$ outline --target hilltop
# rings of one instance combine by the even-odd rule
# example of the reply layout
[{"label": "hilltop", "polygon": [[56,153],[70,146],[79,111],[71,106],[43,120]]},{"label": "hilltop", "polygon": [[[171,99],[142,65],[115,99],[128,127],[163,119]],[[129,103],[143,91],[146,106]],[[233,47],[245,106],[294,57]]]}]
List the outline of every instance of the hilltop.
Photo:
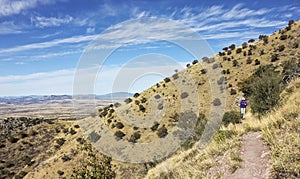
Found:
[{"label": "hilltop", "polygon": [[[243,144],[241,139],[250,131],[258,132],[262,140],[270,151],[270,175],[277,177],[299,177],[299,162],[290,167],[288,160],[296,160],[299,155],[299,129],[299,102],[300,84],[299,80],[295,80],[300,72],[300,21],[290,21],[288,25],[269,36],[260,34],[258,40],[251,39],[240,45],[230,44],[214,56],[195,60],[182,71],[177,72],[146,90],[122,101],[99,108],[99,114],[78,121],[56,120],[32,120],[22,128],[13,129],[8,133],[1,135],[1,148],[5,152],[1,156],[1,174],[2,178],[9,177],[41,178],[46,177],[54,178],[65,177],[87,177],[92,175],[122,178],[141,178],[148,177],[175,178],[206,177],[220,178],[228,176],[241,168],[243,158],[240,153]],[[125,148],[118,156],[121,161],[113,160],[97,151],[94,147],[112,144],[115,142],[122,142],[129,144],[130,148]],[[269,109],[263,109],[265,101],[257,99],[257,84],[274,86],[271,92],[270,101],[277,102]],[[158,143],[159,147],[154,154],[158,156],[157,160],[152,159],[152,152],[136,152],[132,156],[125,152],[140,144],[154,144],[157,140],[165,143]],[[237,104],[241,96],[246,96],[251,103],[245,121],[233,121],[234,117],[239,109]],[[213,138],[204,150],[198,150],[202,134]],[[137,157],[150,156],[151,161],[135,164],[126,163],[121,160],[134,161]],[[214,113],[222,114],[231,113],[226,122],[211,119]],[[184,136],[182,140],[174,141],[174,145],[178,145],[174,150],[170,136],[177,134]],[[104,129],[111,134],[112,140],[108,140],[104,143],[98,143],[106,136],[100,131]],[[207,131],[213,126],[218,126],[215,135],[208,136]],[[284,139],[286,134],[290,134],[288,138]],[[189,131],[187,139],[185,131]],[[272,85],[277,80],[279,84]],[[166,152],[161,155],[161,151]],[[169,148],[171,152],[167,153]]]}]

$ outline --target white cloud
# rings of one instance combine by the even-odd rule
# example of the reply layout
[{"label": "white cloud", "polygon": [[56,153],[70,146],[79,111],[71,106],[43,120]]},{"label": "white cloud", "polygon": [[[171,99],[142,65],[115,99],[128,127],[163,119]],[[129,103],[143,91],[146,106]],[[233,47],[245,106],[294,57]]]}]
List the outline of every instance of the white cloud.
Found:
[{"label": "white cloud", "polygon": [[88,27],[86,30],[87,35],[88,34],[91,34],[95,32],[95,28],[93,27]]},{"label": "white cloud", "polygon": [[90,41],[96,38],[98,36],[96,35],[89,35],[85,36],[76,36],[67,38],[59,39],[55,39],[51,41],[38,43],[29,44],[15,47],[11,48],[4,49],[0,50],[0,53],[10,53],[23,51],[30,50],[47,48],[63,44],[67,44],[85,42]]},{"label": "white cloud", "polygon": [[40,4],[53,4],[57,1],[66,1],[64,0],[0,0],[0,17],[3,16],[8,16],[21,13],[23,11],[35,8],[37,6]]},{"label": "white cloud", "polygon": [[72,92],[73,81],[74,69],[65,69],[67,70],[62,70],[49,72],[37,73],[25,75],[13,75],[0,77],[0,94],[3,96],[9,96],[30,95],[35,94],[39,95],[46,94],[71,94]]},{"label": "white cloud", "polygon": [[22,31],[20,27],[16,25],[15,24],[14,22],[10,21],[5,21],[1,23],[0,24],[0,32],[1,36],[3,34],[15,34],[22,33]]},{"label": "white cloud", "polygon": [[0,16],[8,16],[14,14],[19,14],[22,10],[34,8],[37,4],[38,1],[36,0],[28,0],[18,1],[4,0],[0,0]]},{"label": "white cloud", "polygon": [[35,26],[40,27],[56,27],[60,26],[64,24],[68,24],[68,23],[72,22],[73,19],[74,18],[68,15],[66,15],[66,16],[62,18],[52,17],[45,17],[39,16],[33,17],[31,18],[31,22],[35,24]]}]

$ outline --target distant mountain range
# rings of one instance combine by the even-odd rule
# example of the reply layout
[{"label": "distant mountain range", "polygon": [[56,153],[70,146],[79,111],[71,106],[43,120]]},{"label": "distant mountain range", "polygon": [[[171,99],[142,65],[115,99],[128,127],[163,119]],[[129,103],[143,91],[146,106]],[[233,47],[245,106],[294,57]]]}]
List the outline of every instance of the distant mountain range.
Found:
[{"label": "distant mountain range", "polygon": [[100,100],[119,99],[124,99],[130,97],[134,96],[133,95],[132,93],[122,92],[115,92],[117,93],[112,93],[101,95],[96,95],[92,94],[88,95],[75,95],[77,96],[69,95],[38,95],[22,96],[2,97],[0,97],[0,103],[11,104],[29,104],[42,103],[46,103],[50,101],[62,101],[60,100],[68,101],[72,100],[74,97],[78,98],[94,98]]}]

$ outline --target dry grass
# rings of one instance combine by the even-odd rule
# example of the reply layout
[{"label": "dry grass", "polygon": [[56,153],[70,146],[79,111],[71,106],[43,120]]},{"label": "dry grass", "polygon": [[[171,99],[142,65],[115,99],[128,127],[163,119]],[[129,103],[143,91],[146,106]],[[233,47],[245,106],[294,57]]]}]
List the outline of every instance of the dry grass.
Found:
[{"label": "dry grass", "polygon": [[[300,165],[299,159],[300,153],[299,149],[300,145],[300,134],[299,130],[300,118],[300,98],[300,88],[295,88],[294,92],[287,94],[283,93],[286,98],[282,98],[281,105],[260,119],[248,112],[242,124],[230,125],[226,127],[223,126],[210,143],[204,150],[199,150],[194,148],[163,162],[149,172],[147,176],[149,178],[158,178],[162,176],[166,177],[183,178],[219,178],[226,172],[233,172],[240,167],[241,159],[238,152],[241,146],[240,137],[249,131],[261,131],[263,138],[267,143],[272,151],[271,156],[272,176],[276,178],[291,178],[299,177]],[[288,86],[300,86],[300,78]]]}]

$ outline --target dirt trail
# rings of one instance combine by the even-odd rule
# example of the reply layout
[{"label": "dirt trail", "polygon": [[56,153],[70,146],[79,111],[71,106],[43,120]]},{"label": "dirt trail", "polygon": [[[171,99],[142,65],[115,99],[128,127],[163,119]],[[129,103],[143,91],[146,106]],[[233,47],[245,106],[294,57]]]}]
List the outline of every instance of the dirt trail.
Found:
[{"label": "dirt trail", "polygon": [[269,178],[270,174],[270,167],[269,163],[270,151],[266,144],[262,141],[261,136],[259,132],[249,132],[248,134],[244,135],[242,139],[243,141],[243,145],[241,151],[241,157],[243,160],[241,168],[240,168],[234,173],[228,176],[223,177],[225,178],[232,179],[264,179]]}]

